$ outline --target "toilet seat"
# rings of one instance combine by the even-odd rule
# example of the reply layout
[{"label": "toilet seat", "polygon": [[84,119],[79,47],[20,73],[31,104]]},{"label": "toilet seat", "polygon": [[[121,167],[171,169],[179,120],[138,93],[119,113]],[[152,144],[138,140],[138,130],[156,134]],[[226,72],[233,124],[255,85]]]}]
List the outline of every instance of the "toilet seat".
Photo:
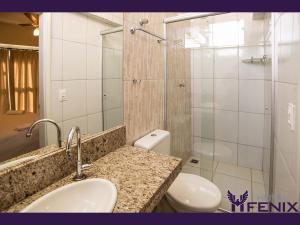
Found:
[{"label": "toilet seat", "polygon": [[168,190],[166,196],[169,202],[174,209],[179,212],[212,212],[216,211],[221,203],[222,195],[218,187],[214,184],[208,180],[202,177],[197,175],[184,173],[180,173]]}]

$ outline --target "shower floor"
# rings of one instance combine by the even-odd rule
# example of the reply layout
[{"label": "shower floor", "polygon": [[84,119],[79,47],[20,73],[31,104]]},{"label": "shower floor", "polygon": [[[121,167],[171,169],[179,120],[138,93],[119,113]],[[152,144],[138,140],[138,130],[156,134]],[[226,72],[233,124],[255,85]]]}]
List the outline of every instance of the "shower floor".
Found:
[{"label": "shower floor", "polygon": [[[227,197],[227,191],[230,190],[237,198],[247,190],[249,194],[247,201],[266,201],[265,196],[265,191],[264,184],[263,175],[262,171],[257,170],[234,165],[227,163],[208,160],[200,160],[200,158],[194,156],[189,158],[185,164],[184,164],[182,172],[194,174],[199,175],[213,181],[220,189],[222,193],[223,199],[222,198],[221,208],[226,210],[231,211],[231,205]],[[191,163],[192,158],[198,160],[198,163]],[[256,208],[252,211],[255,212]]]}]

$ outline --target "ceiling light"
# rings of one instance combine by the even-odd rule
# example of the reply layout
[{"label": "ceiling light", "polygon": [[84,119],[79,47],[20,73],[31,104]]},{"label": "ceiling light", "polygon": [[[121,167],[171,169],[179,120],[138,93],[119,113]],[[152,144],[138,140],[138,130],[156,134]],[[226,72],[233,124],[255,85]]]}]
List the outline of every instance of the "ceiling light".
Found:
[{"label": "ceiling light", "polygon": [[39,28],[35,28],[33,32],[34,37],[35,36],[39,36]]}]

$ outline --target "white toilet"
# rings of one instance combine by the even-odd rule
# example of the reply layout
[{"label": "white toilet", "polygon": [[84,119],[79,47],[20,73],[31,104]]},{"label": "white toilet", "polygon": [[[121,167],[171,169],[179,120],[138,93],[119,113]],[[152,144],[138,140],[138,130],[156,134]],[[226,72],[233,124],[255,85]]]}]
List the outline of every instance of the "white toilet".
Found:
[{"label": "white toilet", "polygon": [[[168,201],[172,208],[178,212],[215,212],[221,204],[222,195],[218,187],[214,184],[208,180],[200,176],[191,174],[184,173],[180,173],[168,190],[166,196]],[[134,146],[149,150],[155,151],[159,153],[166,154],[170,155],[170,134],[168,131],[160,130],[156,130],[143,137],[135,142]]]}]

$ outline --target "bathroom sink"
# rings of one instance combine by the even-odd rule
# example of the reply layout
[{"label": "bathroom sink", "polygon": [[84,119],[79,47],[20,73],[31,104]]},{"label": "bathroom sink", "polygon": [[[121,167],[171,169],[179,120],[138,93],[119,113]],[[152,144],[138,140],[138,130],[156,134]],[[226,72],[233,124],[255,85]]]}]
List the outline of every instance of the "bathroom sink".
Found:
[{"label": "bathroom sink", "polygon": [[22,212],[112,212],[117,199],[117,190],[114,184],[110,181],[103,179],[93,178],[89,179],[72,183],[59,188],[45,195],[38,199],[22,210]]},{"label": "bathroom sink", "polygon": [[21,158],[5,163],[1,164],[0,167],[0,171],[8,168],[11,167],[15,166],[23,162],[29,161],[37,157],[38,156],[30,156]]}]

